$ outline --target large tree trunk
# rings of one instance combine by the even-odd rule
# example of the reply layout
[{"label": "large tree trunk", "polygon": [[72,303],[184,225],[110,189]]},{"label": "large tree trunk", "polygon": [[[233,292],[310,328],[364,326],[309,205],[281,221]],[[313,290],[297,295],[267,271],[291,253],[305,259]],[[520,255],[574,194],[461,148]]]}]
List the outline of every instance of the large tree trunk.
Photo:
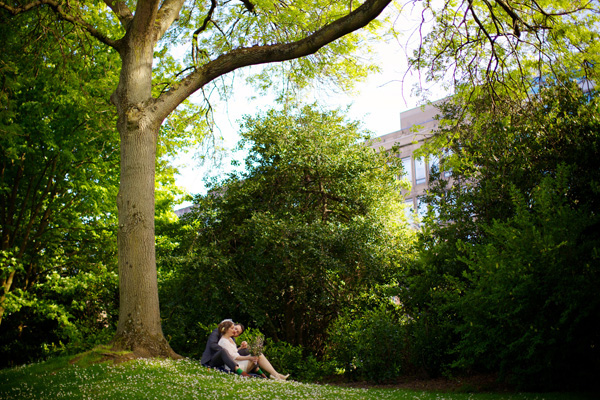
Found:
[{"label": "large tree trunk", "polygon": [[117,126],[121,140],[121,173],[119,193],[117,201],[119,216],[118,241],[119,283],[120,296],[119,303],[119,320],[113,344],[116,348],[131,350],[139,357],[179,357],[173,351],[164,337],[161,327],[155,254],[154,204],[156,148],[161,121],[152,111],[151,102],[152,43],[141,43],[131,39],[129,47],[120,50],[123,63],[119,85],[112,99],[118,109],[118,122]]},{"label": "large tree trunk", "polygon": [[129,121],[127,130],[121,134],[121,180],[118,200],[119,218],[118,244],[119,252],[119,274],[120,292],[119,321],[114,341],[117,347],[132,350],[140,356],[154,356],[171,357],[175,355],[163,335],[160,320],[160,316],[155,255],[154,218],[154,191],[156,135],[157,127],[147,126],[142,122],[140,127]]}]

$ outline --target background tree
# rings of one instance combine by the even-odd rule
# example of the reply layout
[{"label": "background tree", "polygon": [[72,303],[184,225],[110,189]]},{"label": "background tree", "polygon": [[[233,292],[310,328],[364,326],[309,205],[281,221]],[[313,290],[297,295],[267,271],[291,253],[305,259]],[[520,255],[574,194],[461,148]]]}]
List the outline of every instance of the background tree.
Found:
[{"label": "background tree", "polygon": [[[2,18],[1,37],[2,64],[0,70],[1,81],[0,142],[0,210],[1,260],[0,333],[2,365],[21,363],[59,352],[81,350],[94,344],[110,340],[116,326],[118,295],[116,264],[116,238],[117,212],[114,200],[117,194],[119,173],[118,135],[112,127],[116,118],[107,93],[119,78],[114,71],[118,61],[117,54],[100,51],[96,42],[82,42],[72,27],[50,22],[52,14],[46,24],[38,23],[43,14],[25,14],[13,19]],[[173,134],[179,119],[185,119],[185,113],[179,113],[163,129],[158,149],[157,176],[157,220],[162,221],[172,215],[174,171],[166,162],[173,152],[194,141],[193,130],[185,140],[175,138]]]},{"label": "background tree", "polygon": [[[41,13],[36,17],[25,15],[9,20],[1,18],[0,36],[2,59],[0,66],[1,95],[0,122],[0,277],[2,284],[0,295],[0,331],[3,363],[32,361],[49,352],[61,350],[70,342],[80,346],[108,338],[102,331],[107,327],[114,326],[113,314],[116,306],[116,248],[115,244],[116,210],[114,203],[118,185],[118,138],[111,126],[116,121],[105,93],[116,81],[117,75],[112,72],[119,61],[114,53],[96,52],[95,43],[81,42],[70,26],[37,23],[45,14]],[[76,55],[74,51],[86,53],[89,59]]]},{"label": "background tree", "polygon": [[536,81],[551,77],[558,79],[564,78],[566,73],[589,77],[597,72],[591,66],[598,64],[598,1],[541,0],[532,2],[527,0],[473,0],[436,2],[428,0],[424,2],[423,21],[427,19],[431,11],[433,27],[425,36],[421,36],[421,44],[410,59],[410,65],[424,73],[426,80],[433,82],[443,82],[450,87],[457,88],[468,83],[473,87],[489,83],[483,86],[494,100],[509,92],[514,97],[527,98],[537,86]]},{"label": "background tree", "polygon": [[[344,309],[370,307],[384,299],[389,303],[389,287],[395,285],[411,235],[405,223],[397,178],[402,164],[393,154],[379,153],[362,143],[368,137],[360,132],[358,123],[347,123],[339,112],[322,112],[314,106],[307,106],[300,110],[269,111],[258,117],[246,117],[241,134],[249,152],[246,161],[246,171],[232,176],[212,189],[208,195],[196,198],[193,212],[185,216],[186,239],[182,240],[180,249],[187,257],[165,257],[160,264],[173,267],[169,293],[164,294],[167,332],[189,338],[198,323],[207,325],[225,315],[250,322],[271,338],[298,345],[322,354],[328,328]],[[185,296],[178,296],[182,286],[187,289]],[[202,304],[201,310],[187,303]]]},{"label": "background tree", "polygon": [[[600,136],[597,122],[598,102],[595,92],[583,93],[575,81],[567,86],[548,82],[530,102],[523,104],[507,97],[503,102],[491,98],[485,88],[471,93],[469,101],[460,96],[442,108],[449,123],[443,126],[436,138],[448,144],[452,151],[446,159],[456,184],[450,186],[439,178],[427,199],[436,216],[428,221],[421,237],[421,259],[410,279],[410,285],[403,298],[411,315],[417,315],[415,327],[423,339],[422,352],[431,344],[444,349],[441,360],[454,367],[484,371],[499,371],[505,379],[532,388],[589,384],[589,378],[598,372],[597,333],[593,326],[600,312],[600,304],[595,293],[600,278],[596,266],[598,262],[598,183],[600,179],[597,155]],[[465,112],[478,118],[464,119]],[[472,93],[481,94],[472,102]],[[438,333],[427,337],[427,331]],[[428,365],[440,369],[443,365]]]}]

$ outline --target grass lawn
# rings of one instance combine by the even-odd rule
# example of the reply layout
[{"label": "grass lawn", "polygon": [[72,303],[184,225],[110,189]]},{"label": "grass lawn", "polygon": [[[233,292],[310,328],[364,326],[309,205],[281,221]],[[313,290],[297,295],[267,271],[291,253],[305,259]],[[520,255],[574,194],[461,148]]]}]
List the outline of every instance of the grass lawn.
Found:
[{"label": "grass lawn", "polygon": [[283,382],[252,378],[245,378],[209,370],[193,360],[135,360],[115,365],[93,363],[84,357],[74,364],[69,363],[70,358],[64,357],[40,363],[0,371],[0,400],[16,399],[20,400],[33,399],[113,399],[117,400],[136,399],[339,399],[465,400],[568,400],[588,400],[594,397],[572,393],[501,393],[453,393],[413,391],[404,389],[363,389],[343,388],[329,385],[307,384],[290,381]]}]

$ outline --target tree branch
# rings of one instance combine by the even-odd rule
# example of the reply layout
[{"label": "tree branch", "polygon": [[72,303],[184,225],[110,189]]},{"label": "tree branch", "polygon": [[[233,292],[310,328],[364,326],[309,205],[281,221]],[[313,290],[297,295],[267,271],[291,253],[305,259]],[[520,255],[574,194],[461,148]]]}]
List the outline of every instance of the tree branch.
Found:
[{"label": "tree branch", "polygon": [[157,22],[160,0],[138,0],[134,16],[132,20],[127,33],[130,38],[138,37],[141,41],[145,43],[143,38],[150,34],[154,41],[155,42],[150,44],[153,46],[159,38],[156,34],[157,32],[155,24]]},{"label": "tree branch", "polygon": [[54,0],[37,0],[17,7],[13,7],[10,5],[0,1],[0,8],[5,9],[13,15],[21,14],[41,6],[46,5],[50,7],[60,19],[64,20],[81,27],[101,42],[118,50],[119,45],[119,41],[112,39],[81,18],[71,15],[65,11],[62,4]]},{"label": "tree branch", "polygon": [[479,27],[480,29],[485,35],[490,43],[492,52],[494,55],[496,54],[495,49],[495,41],[490,35],[483,24],[479,19],[476,13],[475,12],[473,5],[473,0],[469,0],[469,3],[468,8],[471,13],[474,20]]},{"label": "tree branch", "polygon": [[133,14],[126,4],[122,1],[108,0],[104,0],[104,3],[112,10],[119,20],[124,29],[126,29],[133,18]]},{"label": "tree branch", "polygon": [[255,6],[251,1],[247,0],[240,0],[248,11],[254,14]]},{"label": "tree branch", "polygon": [[367,0],[365,3],[349,14],[327,25],[305,38],[295,42],[235,49],[208,63],[183,79],[179,84],[159,97],[155,102],[157,116],[162,120],[183,101],[193,93],[220,76],[246,66],[285,61],[302,57],[316,53],[319,49],[345,35],[363,27],[376,18],[392,0]]},{"label": "tree branch", "polygon": [[520,36],[520,30],[518,26],[520,22],[524,27],[525,25],[529,30],[533,28],[523,20],[509,5],[502,0],[495,0],[500,6],[510,17],[512,19],[513,27],[516,36]]},{"label": "tree branch", "polygon": [[165,0],[158,12],[157,18],[158,30],[156,34],[157,39],[161,38],[167,30],[179,16],[179,15],[184,3],[184,0]]},{"label": "tree branch", "polygon": [[192,45],[192,58],[195,66],[199,64],[199,59],[198,55],[200,52],[197,42],[198,35],[206,29],[208,25],[217,6],[217,0],[211,0],[211,6],[208,13],[204,19],[202,26],[196,30],[193,34]]}]

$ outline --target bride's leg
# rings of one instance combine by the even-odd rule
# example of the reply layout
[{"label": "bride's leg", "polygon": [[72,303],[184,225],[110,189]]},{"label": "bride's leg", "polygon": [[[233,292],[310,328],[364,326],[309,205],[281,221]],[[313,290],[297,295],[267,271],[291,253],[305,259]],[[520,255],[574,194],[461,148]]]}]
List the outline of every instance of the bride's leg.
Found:
[{"label": "bride's leg", "polygon": [[263,370],[276,377],[283,380],[283,376],[277,372],[271,364],[266,358],[264,355],[260,355],[258,361],[259,365]]}]

